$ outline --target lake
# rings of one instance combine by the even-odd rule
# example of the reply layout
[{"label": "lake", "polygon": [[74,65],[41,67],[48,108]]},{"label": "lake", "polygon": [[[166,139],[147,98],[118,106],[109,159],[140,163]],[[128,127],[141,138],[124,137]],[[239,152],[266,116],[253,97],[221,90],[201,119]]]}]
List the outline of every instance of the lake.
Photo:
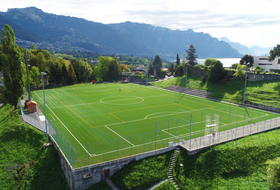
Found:
[{"label": "lake", "polygon": [[[233,64],[235,63],[239,63],[241,58],[214,58],[216,59],[222,62],[220,63],[223,63],[224,68],[225,67],[229,67]],[[204,64],[204,63],[206,59],[197,59],[198,64]]]}]

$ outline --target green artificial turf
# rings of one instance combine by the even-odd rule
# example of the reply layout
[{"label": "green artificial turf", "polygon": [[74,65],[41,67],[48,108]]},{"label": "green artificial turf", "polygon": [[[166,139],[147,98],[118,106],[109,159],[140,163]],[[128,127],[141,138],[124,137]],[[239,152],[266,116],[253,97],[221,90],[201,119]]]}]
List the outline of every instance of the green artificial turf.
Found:
[{"label": "green artificial turf", "polygon": [[[205,99],[169,91],[162,89],[134,84],[118,84],[111,83],[107,84],[82,84],[52,89],[45,90],[45,97],[47,108],[47,117],[57,127],[54,127],[56,132],[52,134],[68,159],[75,168],[129,156],[169,146],[167,142],[179,142],[179,138],[186,140],[190,138],[190,130],[193,132],[192,138],[204,135],[206,116],[210,117],[215,114],[220,116],[220,122],[221,130],[226,130],[230,124],[236,127],[275,117],[278,114],[272,114],[257,110],[249,109],[246,113],[243,107]],[[32,96],[38,103],[43,112],[43,90],[32,91]],[[73,151],[70,150],[72,145]]]}]

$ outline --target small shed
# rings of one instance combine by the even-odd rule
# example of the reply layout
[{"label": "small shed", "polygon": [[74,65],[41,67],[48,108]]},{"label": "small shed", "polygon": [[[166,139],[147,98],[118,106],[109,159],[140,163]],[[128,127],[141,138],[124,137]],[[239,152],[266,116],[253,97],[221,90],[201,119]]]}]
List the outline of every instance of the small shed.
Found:
[{"label": "small shed", "polygon": [[27,102],[26,101],[26,105],[29,113],[33,112],[37,112],[37,103],[35,101],[31,100]]}]

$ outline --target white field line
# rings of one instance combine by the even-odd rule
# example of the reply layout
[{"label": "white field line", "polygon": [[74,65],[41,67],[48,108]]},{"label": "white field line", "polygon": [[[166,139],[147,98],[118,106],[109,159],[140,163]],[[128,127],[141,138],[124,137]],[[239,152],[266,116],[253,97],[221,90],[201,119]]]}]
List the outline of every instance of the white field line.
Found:
[{"label": "white field line", "polygon": [[[182,112],[178,112],[176,113],[163,115],[151,117],[146,119],[151,119],[162,117],[173,115],[180,114],[178,113],[183,113],[192,112],[190,111],[186,111]],[[140,121],[145,120],[145,118],[141,119],[134,120],[128,121],[124,121],[128,123],[131,122]],[[119,122],[119,123],[108,124],[107,126],[118,125],[119,124],[123,124],[123,122]],[[207,108],[204,108],[200,109],[196,110],[196,111],[200,110],[209,109]]]},{"label": "white field line", "polygon": [[53,119],[55,122],[55,118],[51,115],[53,114],[49,114]]},{"label": "white field line", "polygon": [[[88,105],[101,103],[103,102],[97,101],[99,102],[85,103],[72,105],[68,105],[68,107],[73,107],[75,106]],[[163,96],[165,95],[156,95],[154,96],[143,97],[145,98],[143,99],[147,98],[156,97]],[[106,101],[106,103],[109,102],[118,102],[119,100],[120,99],[116,100]],[[125,99],[128,100],[135,99],[139,99],[139,97],[132,97],[134,98]],[[56,107],[52,107],[53,109],[56,108],[61,108],[66,106],[58,106]]]},{"label": "white field line", "polygon": [[60,94],[58,92],[53,89],[52,90],[58,94]]},{"label": "white field line", "polygon": [[167,134],[172,136],[175,137],[174,135],[170,133],[163,130],[162,131],[166,133],[167,133]]},{"label": "white field line", "polygon": [[[48,106],[46,103],[46,107],[48,107],[49,109],[53,114],[60,122],[72,136],[80,145],[91,157],[92,153],[91,155],[87,150],[78,140],[72,133],[64,124]],[[39,99],[41,99],[36,92],[35,92]]]},{"label": "white field line", "polygon": [[130,142],[120,135],[105,125],[106,128],[110,130],[117,135],[123,139],[130,144],[135,147],[135,145]]}]

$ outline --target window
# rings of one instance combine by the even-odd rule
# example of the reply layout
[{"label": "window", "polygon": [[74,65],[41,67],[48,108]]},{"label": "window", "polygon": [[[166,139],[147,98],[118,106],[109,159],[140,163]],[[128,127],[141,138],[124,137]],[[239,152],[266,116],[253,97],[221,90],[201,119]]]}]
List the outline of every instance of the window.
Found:
[{"label": "window", "polygon": [[268,63],[266,63],[268,64],[264,63],[260,63],[257,65],[273,65]]},{"label": "window", "polygon": [[268,58],[259,58],[259,60],[268,60]]}]

